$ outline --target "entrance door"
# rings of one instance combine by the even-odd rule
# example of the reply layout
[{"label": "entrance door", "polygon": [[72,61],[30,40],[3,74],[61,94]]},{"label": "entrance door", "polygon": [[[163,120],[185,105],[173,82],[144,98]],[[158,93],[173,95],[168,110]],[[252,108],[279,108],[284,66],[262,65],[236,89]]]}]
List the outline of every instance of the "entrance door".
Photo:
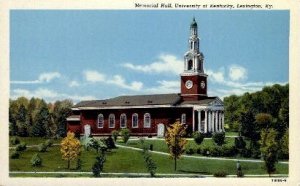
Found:
[{"label": "entrance door", "polygon": [[158,123],[157,130],[157,137],[164,137],[165,128],[164,124],[160,123],[159,125]]},{"label": "entrance door", "polygon": [[85,137],[89,137],[91,133],[91,126],[87,124],[84,126],[84,133]]}]

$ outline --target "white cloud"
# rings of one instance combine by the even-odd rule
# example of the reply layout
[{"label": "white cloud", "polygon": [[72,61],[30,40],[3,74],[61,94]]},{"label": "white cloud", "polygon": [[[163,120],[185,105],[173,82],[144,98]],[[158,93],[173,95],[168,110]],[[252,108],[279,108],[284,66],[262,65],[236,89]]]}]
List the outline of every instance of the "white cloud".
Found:
[{"label": "white cloud", "polygon": [[13,89],[11,92],[11,96],[9,96],[13,99],[15,99],[22,96],[29,98],[34,97],[41,98],[47,101],[52,102],[57,101],[55,100],[71,99],[75,102],[85,100],[90,100],[97,99],[93,96],[87,95],[82,96],[77,94],[71,95],[66,94],[64,93],[60,93],[49,89],[43,88],[38,88],[38,89],[30,91],[31,90],[23,89]]},{"label": "white cloud", "polygon": [[129,84],[126,84],[126,82],[124,78],[120,75],[114,75],[112,79],[106,81],[106,83],[111,84],[113,84],[126,89],[137,91],[141,90],[142,86],[143,88],[143,83],[141,82],[134,81]]},{"label": "white cloud", "polygon": [[105,81],[105,75],[94,70],[88,70],[83,72],[85,79],[89,82],[95,83],[96,82],[101,82]]},{"label": "white cloud", "polygon": [[138,81],[133,81],[129,83],[127,83],[125,79],[120,75],[115,75],[111,77],[112,78],[106,76],[106,75],[94,70],[93,71],[89,70],[90,71],[85,71],[83,72],[85,80],[92,83],[102,82],[106,84],[111,84],[116,85],[119,87],[131,90],[138,91],[142,89],[143,85],[143,83]]},{"label": "white cloud", "polygon": [[222,83],[224,82],[224,70],[222,69],[220,70],[215,72],[211,70],[207,70],[206,72],[210,79],[210,80],[215,82]]},{"label": "white cloud", "polygon": [[69,83],[69,87],[77,87],[81,85],[76,81],[74,81],[76,80],[72,81]]},{"label": "white cloud", "polygon": [[183,71],[184,65],[184,64],[183,60],[178,59],[176,56],[168,54],[163,54],[159,56],[158,61],[153,62],[153,63],[146,65],[135,65],[131,63],[126,63],[121,66],[123,66],[129,69],[141,72],[148,73],[166,73],[179,74]]},{"label": "white cloud", "polygon": [[147,93],[152,93],[156,94],[161,93],[179,93],[180,91],[180,81],[171,81],[164,80],[160,81],[157,81],[158,85],[154,87],[148,88],[146,90]]},{"label": "white cloud", "polygon": [[229,77],[232,81],[236,81],[245,80],[247,77],[247,71],[244,67],[237,65],[232,65],[229,69]]},{"label": "white cloud", "polygon": [[60,78],[61,76],[62,75],[58,72],[48,72],[40,74],[37,80],[23,81],[24,80],[19,81],[19,80],[14,81],[14,80],[9,83],[16,84],[35,84],[48,83],[52,81],[52,80],[56,78]]}]

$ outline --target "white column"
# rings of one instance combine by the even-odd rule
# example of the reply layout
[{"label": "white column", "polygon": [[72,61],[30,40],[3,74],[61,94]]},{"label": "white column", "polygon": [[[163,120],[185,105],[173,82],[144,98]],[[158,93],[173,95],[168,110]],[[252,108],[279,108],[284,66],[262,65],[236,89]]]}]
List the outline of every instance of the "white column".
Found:
[{"label": "white column", "polygon": [[212,111],[212,132],[213,132],[217,131],[215,129],[215,111]]},{"label": "white column", "polygon": [[209,109],[208,114],[208,131],[211,132],[211,112]]},{"label": "white column", "polygon": [[201,110],[198,110],[198,130],[200,133],[201,129]]},{"label": "white column", "polygon": [[221,120],[222,126],[222,131],[225,132],[224,123],[224,111],[222,114],[222,122]]},{"label": "white column", "polygon": [[195,116],[194,111],[195,113],[194,109],[193,111],[192,118],[193,116],[192,121],[192,130],[194,133],[195,129],[195,118],[194,114]]},{"label": "white column", "polygon": [[207,133],[207,110],[205,110],[205,116],[204,123],[205,121],[204,128],[204,133]]},{"label": "white column", "polygon": [[219,121],[219,131],[222,132],[222,127],[221,118],[222,112],[220,110],[218,115]]}]

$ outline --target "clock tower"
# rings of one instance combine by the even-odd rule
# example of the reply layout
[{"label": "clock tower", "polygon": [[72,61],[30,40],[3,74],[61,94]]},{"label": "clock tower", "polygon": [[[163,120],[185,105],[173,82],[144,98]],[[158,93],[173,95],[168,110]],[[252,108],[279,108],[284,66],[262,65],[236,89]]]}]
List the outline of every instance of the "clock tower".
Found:
[{"label": "clock tower", "polygon": [[189,50],[185,53],[184,58],[184,70],[182,74],[181,72],[181,95],[184,101],[185,100],[199,100],[203,98],[207,97],[207,74],[204,73],[203,63],[204,61],[204,57],[200,50],[199,46],[200,44],[198,36],[198,28],[197,23],[193,17],[193,20],[190,26],[190,35],[188,43],[189,43]]}]

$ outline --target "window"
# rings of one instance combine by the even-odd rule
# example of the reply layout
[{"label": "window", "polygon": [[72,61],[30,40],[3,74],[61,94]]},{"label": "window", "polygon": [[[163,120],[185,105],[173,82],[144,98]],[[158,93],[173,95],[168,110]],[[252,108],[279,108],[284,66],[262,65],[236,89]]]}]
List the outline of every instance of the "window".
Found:
[{"label": "window", "polygon": [[126,128],[126,114],[122,113],[124,114],[121,114],[120,119],[120,128]]},{"label": "window", "polygon": [[115,128],[115,115],[114,114],[110,114],[109,117],[109,128]]},{"label": "window", "polygon": [[151,118],[149,113],[145,113],[147,114],[144,114],[144,128],[150,128],[151,126]]},{"label": "window", "polygon": [[181,122],[182,124],[186,124],[186,114],[185,113],[181,115]]},{"label": "window", "polygon": [[98,128],[103,128],[104,124],[104,119],[103,114],[99,114],[98,117]]},{"label": "window", "polygon": [[193,66],[193,62],[194,61],[190,60],[188,62],[188,70],[192,70]]},{"label": "window", "polygon": [[135,112],[132,116],[132,128],[138,128],[138,114],[136,113]]}]

